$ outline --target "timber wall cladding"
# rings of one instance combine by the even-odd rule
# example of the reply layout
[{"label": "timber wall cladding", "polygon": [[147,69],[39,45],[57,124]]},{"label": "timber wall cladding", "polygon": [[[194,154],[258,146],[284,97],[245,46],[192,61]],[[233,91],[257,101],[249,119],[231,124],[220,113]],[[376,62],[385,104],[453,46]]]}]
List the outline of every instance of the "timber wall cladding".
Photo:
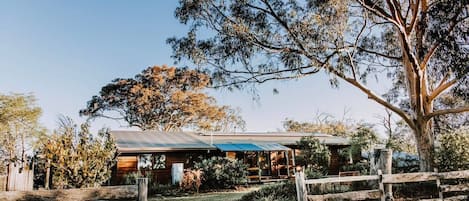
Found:
[{"label": "timber wall cladding", "polygon": [[0,200],[3,201],[37,200],[58,201],[74,201],[97,200],[102,199],[106,200],[113,199],[132,199],[137,197],[138,189],[137,185],[127,185],[125,186],[109,186],[97,188],[72,189],[50,190],[21,191],[8,191],[0,192]]},{"label": "timber wall cladding", "polygon": [[[192,162],[200,156],[206,155],[208,153],[205,151],[189,151],[185,152],[161,152],[155,154],[163,154],[166,156],[165,167],[164,169],[152,170],[151,172],[153,177],[156,177],[157,182],[161,184],[169,184],[171,181],[171,168],[173,163],[184,163],[184,168],[188,168],[192,167]],[[122,184],[125,175],[134,172],[138,171],[137,164],[138,166],[138,154],[129,154],[123,155],[118,157],[117,170],[114,178],[112,184]]]}]

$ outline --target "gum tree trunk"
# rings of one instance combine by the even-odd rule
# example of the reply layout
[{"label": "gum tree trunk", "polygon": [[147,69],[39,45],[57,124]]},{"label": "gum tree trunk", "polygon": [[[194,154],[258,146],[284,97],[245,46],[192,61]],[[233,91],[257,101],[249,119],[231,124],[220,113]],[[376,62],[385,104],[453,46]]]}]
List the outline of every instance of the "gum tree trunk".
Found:
[{"label": "gum tree trunk", "polygon": [[431,172],[435,166],[434,161],[434,139],[433,135],[431,131],[431,124],[430,120],[425,122],[416,122],[416,125],[414,131],[417,144],[418,153],[420,158],[419,163],[420,171],[423,172]]}]

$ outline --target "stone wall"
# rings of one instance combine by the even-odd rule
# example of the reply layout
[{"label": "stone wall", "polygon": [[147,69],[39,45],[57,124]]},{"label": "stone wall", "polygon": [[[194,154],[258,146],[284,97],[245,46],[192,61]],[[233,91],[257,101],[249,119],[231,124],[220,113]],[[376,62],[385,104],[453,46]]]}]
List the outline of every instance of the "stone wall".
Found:
[{"label": "stone wall", "polygon": [[19,191],[4,191],[0,192],[0,200],[3,201],[82,201],[95,200],[134,199],[137,197],[138,189],[136,185],[125,185],[121,186],[108,186],[96,188],[72,189],[50,190]]}]

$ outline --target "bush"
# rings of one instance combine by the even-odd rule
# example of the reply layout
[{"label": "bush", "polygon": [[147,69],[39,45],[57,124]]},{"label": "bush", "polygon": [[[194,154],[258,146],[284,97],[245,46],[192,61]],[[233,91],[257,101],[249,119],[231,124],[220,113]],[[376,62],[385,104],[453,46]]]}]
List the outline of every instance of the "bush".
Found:
[{"label": "bush", "polygon": [[139,176],[138,172],[130,172],[126,173],[123,177],[123,179],[121,183],[121,184],[126,185],[134,185],[136,184],[136,180]]},{"label": "bush", "polygon": [[330,161],[330,157],[331,153],[326,145],[321,144],[319,140],[311,136],[303,137],[297,143],[301,151],[301,152],[298,158],[299,163],[298,164],[306,166],[305,172],[308,178],[316,178],[321,177],[327,174]]},{"label": "bush", "polygon": [[368,162],[358,162],[358,163],[343,165],[345,166],[341,166],[341,171],[359,171],[361,175],[367,175],[369,174],[370,166]]},{"label": "bush", "polygon": [[290,181],[282,183],[270,185],[263,187],[260,189],[256,191],[251,192],[242,196],[240,200],[238,201],[295,201],[296,199],[296,187],[294,182]]},{"label": "bush", "polygon": [[[137,183],[137,178],[148,178],[148,192],[150,195],[154,194],[161,193],[161,189],[160,189],[162,185],[158,183],[157,179],[156,174],[151,171],[132,171],[134,172],[129,172],[125,173],[121,182],[122,185],[136,185]],[[172,187],[172,189],[177,189],[177,187]]]},{"label": "bush", "polygon": [[312,164],[307,166],[304,171],[306,179],[317,179],[325,177],[327,174],[328,173],[324,171],[324,168],[315,164]]},{"label": "bush", "polygon": [[201,187],[205,189],[209,189],[232,188],[239,185],[247,183],[247,166],[243,162],[239,160],[221,157],[212,157],[208,159],[204,159],[200,162],[194,164],[194,168],[199,169],[203,172],[203,179],[204,181]]},{"label": "bush", "polygon": [[469,169],[469,149],[466,147],[469,143],[469,127],[464,127],[449,133],[441,135],[439,139],[440,145],[436,152],[436,161],[439,167],[439,171],[452,171]]},{"label": "bush", "polygon": [[180,183],[181,190],[182,189],[186,191],[195,189],[196,193],[199,193],[199,190],[202,183],[202,172],[199,168],[199,170],[191,170],[189,169],[184,171],[184,174]]}]

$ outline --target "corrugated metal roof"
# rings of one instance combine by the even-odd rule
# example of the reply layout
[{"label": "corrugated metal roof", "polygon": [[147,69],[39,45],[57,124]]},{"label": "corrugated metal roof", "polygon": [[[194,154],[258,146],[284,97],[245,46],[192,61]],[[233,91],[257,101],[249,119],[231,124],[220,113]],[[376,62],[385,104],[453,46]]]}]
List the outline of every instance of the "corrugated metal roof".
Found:
[{"label": "corrugated metal roof", "polygon": [[327,145],[331,145],[344,146],[350,145],[350,141],[346,138],[334,136],[326,134],[299,133],[281,132],[261,132],[257,133],[251,132],[247,132],[243,133],[204,133],[192,134],[197,138],[207,143],[210,143],[213,137],[213,143],[223,144],[226,143],[277,143],[283,145],[296,145],[296,142],[300,140],[302,137],[311,136],[317,139],[322,143]]},{"label": "corrugated metal roof", "polygon": [[148,131],[111,131],[111,134],[115,140],[118,151],[122,153],[131,153],[158,152],[171,151],[184,150],[215,150],[216,148],[206,143],[190,134],[181,132],[170,133],[166,132]]},{"label": "corrugated metal roof", "polygon": [[216,150],[215,146],[210,145],[211,143],[218,144],[254,144],[259,148],[252,151],[261,150],[286,150],[283,145],[295,145],[303,136],[312,136],[318,139],[324,144],[329,145],[345,146],[350,145],[349,139],[345,138],[323,134],[299,133],[287,133],[283,132],[275,133],[220,133],[208,134],[177,132],[173,133],[153,131],[111,131],[111,135],[114,137],[119,152],[124,153],[166,152],[170,151],[187,150]]},{"label": "corrugated metal roof", "polygon": [[224,151],[277,151],[290,150],[290,148],[284,146],[277,143],[226,143],[224,144],[214,144],[219,150]]}]

